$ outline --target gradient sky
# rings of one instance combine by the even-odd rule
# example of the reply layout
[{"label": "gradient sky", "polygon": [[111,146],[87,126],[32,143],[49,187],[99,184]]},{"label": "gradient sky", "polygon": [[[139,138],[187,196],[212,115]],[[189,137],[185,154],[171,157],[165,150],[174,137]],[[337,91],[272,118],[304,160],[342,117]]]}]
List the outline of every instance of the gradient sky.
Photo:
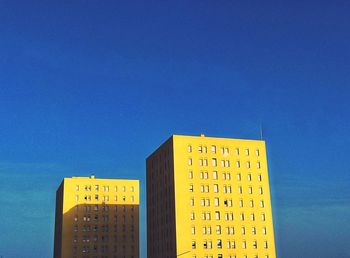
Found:
[{"label": "gradient sky", "polygon": [[172,134],[186,134],[258,139],[261,124],[267,145],[277,251],[279,258],[350,258],[350,158],[350,117],[349,113],[350,89],[350,1],[321,1],[102,1],[86,0],[38,1],[0,0],[0,9],[0,254],[5,258],[52,258],[53,246],[54,212],[55,192],[63,177],[95,173],[97,177],[118,178],[140,178],[142,187],[141,246],[141,258],[146,258],[145,211],[145,158],[160,144]]}]

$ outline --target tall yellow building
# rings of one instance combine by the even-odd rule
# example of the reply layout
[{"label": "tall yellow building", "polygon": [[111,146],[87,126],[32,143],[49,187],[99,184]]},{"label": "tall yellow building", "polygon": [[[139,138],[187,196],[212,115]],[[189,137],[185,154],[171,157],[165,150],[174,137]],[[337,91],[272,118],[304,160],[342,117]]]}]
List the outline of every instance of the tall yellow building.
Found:
[{"label": "tall yellow building", "polygon": [[152,154],[146,160],[147,176],[147,230],[148,258],[172,258],[176,257],[191,258],[276,258],[267,164],[265,142],[260,140],[249,140],[218,138],[199,136],[187,136],[173,135]]},{"label": "tall yellow building", "polygon": [[54,258],[139,258],[139,180],[96,179],[93,175],[92,177],[80,177],[64,178],[56,193],[56,210],[55,229]]}]

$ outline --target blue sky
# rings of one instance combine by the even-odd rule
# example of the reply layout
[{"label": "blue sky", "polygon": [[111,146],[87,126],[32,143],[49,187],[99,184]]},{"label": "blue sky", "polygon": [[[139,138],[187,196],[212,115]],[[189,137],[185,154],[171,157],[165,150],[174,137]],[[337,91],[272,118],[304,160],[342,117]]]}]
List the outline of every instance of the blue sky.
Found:
[{"label": "blue sky", "polygon": [[350,224],[350,173],[349,163],[350,129],[349,103],[350,95],[350,3],[346,1],[282,1],[128,1],[4,1],[0,1],[0,182],[0,254],[7,258],[28,257],[43,258],[52,256],[55,191],[63,177],[95,174],[99,177],[119,177],[140,178],[142,187],[141,246],[142,258],[145,258],[145,158],[161,143],[172,134],[201,134],[237,138],[258,138],[261,123],[267,144],[276,239],[278,256],[282,258],[308,257],[350,257]]}]

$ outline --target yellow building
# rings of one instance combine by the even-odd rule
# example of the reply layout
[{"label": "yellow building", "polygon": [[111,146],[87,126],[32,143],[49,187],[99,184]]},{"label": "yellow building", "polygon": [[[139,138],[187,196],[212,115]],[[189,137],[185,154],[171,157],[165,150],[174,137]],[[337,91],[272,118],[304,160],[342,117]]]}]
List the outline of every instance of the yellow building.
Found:
[{"label": "yellow building", "polygon": [[80,177],[64,178],[56,193],[56,208],[55,229],[54,258],[139,258],[139,180],[98,179],[92,176],[90,177]]},{"label": "yellow building", "polygon": [[249,140],[218,138],[199,136],[187,136],[173,135],[152,154],[146,160],[147,178],[147,230],[148,258],[173,258],[179,256],[185,258],[276,258],[267,164],[265,142],[260,140]]}]

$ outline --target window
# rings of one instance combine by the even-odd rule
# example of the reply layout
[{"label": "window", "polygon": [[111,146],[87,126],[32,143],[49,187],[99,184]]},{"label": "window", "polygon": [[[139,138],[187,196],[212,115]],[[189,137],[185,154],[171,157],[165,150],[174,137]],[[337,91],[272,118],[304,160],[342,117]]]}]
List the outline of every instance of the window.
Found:
[{"label": "window", "polygon": [[251,161],[247,161],[246,163],[246,167],[249,168],[251,167],[250,162]]},{"label": "window", "polygon": [[216,220],[220,220],[220,212],[219,211],[215,211],[215,216]]},{"label": "window", "polygon": [[192,199],[194,198],[190,199],[190,206],[194,206],[194,199]]},{"label": "window", "polygon": [[262,175],[260,173],[258,176],[258,181],[260,181],[261,183],[262,179]]},{"label": "window", "polygon": [[205,240],[203,244],[203,248],[206,249],[207,249],[207,241]]},{"label": "window", "polygon": [[245,155],[248,156],[249,156],[249,149],[245,149]]},{"label": "window", "polygon": [[79,199],[79,195],[76,195],[75,198],[77,202]]},{"label": "window", "polygon": [[250,207],[254,207],[254,202],[255,201],[251,200],[250,200],[249,204],[250,202]]},{"label": "window", "polygon": [[210,206],[210,200],[209,199],[205,199],[205,204],[206,206]]},{"label": "window", "polygon": [[255,235],[256,235],[256,228],[254,227],[252,227],[252,234]]},{"label": "window", "polygon": [[211,216],[210,212],[207,212],[206,214],[206,218],[207,220],[211,220]]},{"label": "window", "polygon": [[264,248],[267,249],[268,247],[268,242],[266,241],[264,241]]},{"label": "window", "polygon": [[217,248],[221,249],[222,247],[222,243],[221,239],[218,239],[217,242]]},{"label": "window", "polygon": [[219,234],[217,235],[221,234],[221,226],[220,225],[216,225],[216,234]]},{"label": "window", "polygon": [[190,217],[191,220],[195,220],[195,213],[193,212],[191,212]]},{"label": "window", "polygon": [[241,229],[242,235],[245,235],[245,227],[242,227]]},{"label": "window", "polygon": [[204,179],[208,179],[208,172],[204,172]]},{"label": "window", "polygon": [[188,145],[187,149],[189,153],[192,152],[192,146],[190,145]]},{"label": "window", "polygon": [[124,192],[126,191],[126,187],[124,185],[122,188],[123,193]]},{"label": "window", "polygon": [[193,179],[193,172],[191,171],[189,171],[188,177],[189,179]]},{"label": "window", "polygon": [[192,226],[191,231],[192,235],[196,234],[195,233],[195,226]]},{"label": "window", "polygon": [[242,243],[242,248],[245,249],[246,249],[246,241],[244,239]]},{"label": "window", "polygon": [[116,192],[118,191],[118,187],[116,185],[114,188],[115,193]]},{"label": "window", "polygon": [[241,194],[242,194],[243,190],[242,192],[242,186],[239,186],[238,189],[238,193]]},{"label": "window", "polygon": [[224,167],[225,165],[225,161],[223,160],[221,160],[221,167]]},{"label": "window", "polygon": [[263,194],[263,188],[261,187],[259,187],[259,193],[260,195]]},{"label": "window", "polygon": [[257,148],[255,152],[256,156],[259,156],[260,154],[259,148],[258,150]]},{"label": "window", "polygon": [[218,193],[218,185],[216,184],[215,183],[213,187],[215,188],[213,188],[215,193]]},{"label": "window", "polygon": [[251,181],[252,178],[250,173],[249,175],[248,173],[247,177],[248,181]]},{"label": "window", "polygon": [[244,221],[244,213],[241,213],[240,216],[241,221]]},{"label": "window", "polygon": [[201,153],[203,152],[202,147],[203,146],[199,146],[198,148],[198,152]]},{"label": "window", "polygon": [[203,179],[204,175],[202,171],[200,173],[200,179]]},{"label": "window", "polygon": [[99,200],[99,195],[97,194],[96,193],[94,199],[97,200]]},{"label": "window", "polygon": [[132,185],[130,188],[131,193],[132,192],[134,192],[134,187]]},{"label": "window", "polygon": [[264,213],[262,213],[261,216],[261,220],[264,221],[266,220],[266,217]]},{"label": "window", "polygon": [[79,185],[76,185],[75,189],[77,190],[75,191],[79,191]]},{"label": "window", "polygon": [[260,202],[260,207],[263,208],[264,206],[264,201],[262,199]]},{"label": "window", "polygon": [[239,172],[237,175],[237,180],[240,181],[241,181],[241,174]]},{"label": "window", "polygon": [[251,215],[251,221],[255,221],[255,214],[253,212]]},{"label": "window", "polygon": [[231,248],[235,249],[236,248],[235,241],[231,241]]},{"label": "window", "polygon": [[256,249],[257,247],[257,241],[255,239],[253,242],[253,248]]},{"label": "window", "polygon": [[238,155],[239,155],[240,151],[239,152],[239,148],[236,148],[235,150],[235,154]]},{"label": "window", "polygon": [[189,158],[188,161],[188,165],[191,166],[192,164],[192,158]]},{"label": "window", "polygon": [[217,165],[217,160],[218,159],[214,158],[212,160],[212,166],[216,167]]},{"label": "window", "polygon": [[218,172],[217,171],[213,171],[213,179],[217,180],[218,178]]},{"label": "window", "polygon": [[215,197],[214,200],[214,204],[215,206],[219,206],[219,198]]},{"label": "window", "polygon": [[249,186],[248,189],[248,193],[251,194],[252,194],[253,191],[251,186]]},{"label": "window", "polygon": [[205,226],[203,227],[202,228],[202,232],[203,234],[207,234],[207,230]]},{"label": "window", "polygon": [[208,166],[208,160],[206,159],[202,160],[204,161],[204,166]]},{"label": "window", "polygon": [[196,242],[194,241],[192,241],[192,249],[196,249]]},{"label": "window", "polygon": [[211,147],[211,152],[215,154],[216,152],[216,147],[217,146],[213,145]]},{"label": "window", "polygon": [[203,146],[203,152],[206,153],[207,153],[207,147],[205,146]]},{"label": "window", "polygon": [[266,235],[267,232],[266,227],[263,227],[262,230],[262,234],[265,235]]},{"label": "window", "polygon": [[257,168],[260,169],[261,167],[261,163],[259,162],[257,162]]},{"label": "window", "polygon": [[239,168],[240,168],[240,161],[236,161],[236,167]]},{"label": "window", "polygon": [[189,192],[193,192],[193,185],[191,183],[189,186]]},{"label": "window", "polygon": [[239,200],[239,207],[243,207],[243,200]]}]

